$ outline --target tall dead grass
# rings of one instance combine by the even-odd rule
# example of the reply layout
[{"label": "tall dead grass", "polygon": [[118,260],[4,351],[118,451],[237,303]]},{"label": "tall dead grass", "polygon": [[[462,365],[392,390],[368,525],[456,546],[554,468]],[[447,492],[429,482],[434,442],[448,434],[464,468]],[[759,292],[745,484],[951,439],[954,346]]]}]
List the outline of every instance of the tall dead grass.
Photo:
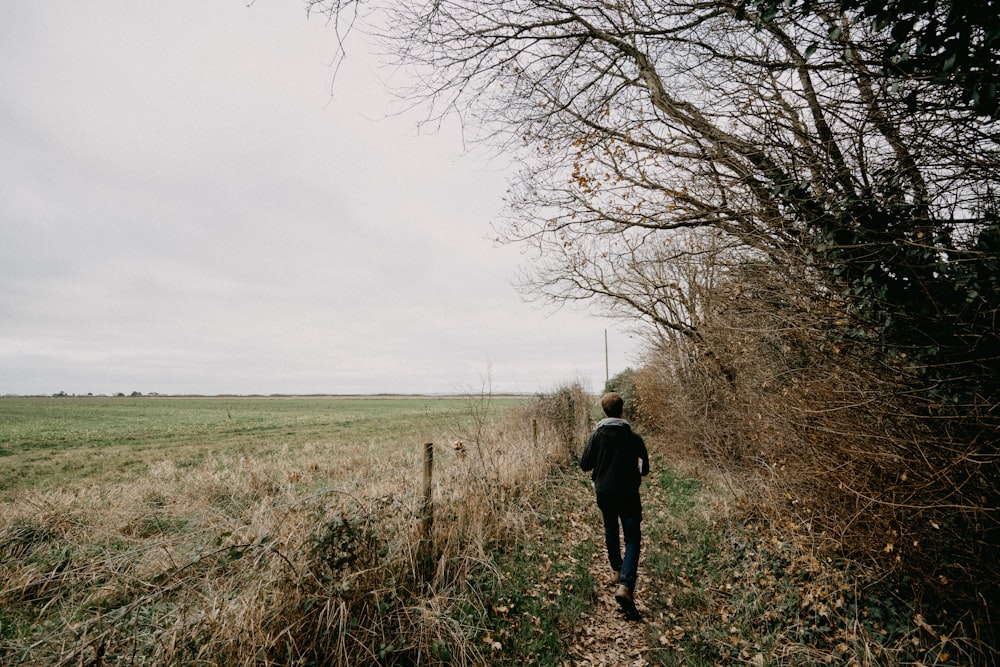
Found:
[{"label": "tall dead grass", "polygon": [[[308,449],[299,457],[217,458],[202,466],[183,469],[163,460],[135,483],[65,492],[27,493],[0,508],[0,658],[3,664],[94,665],[138,664],[243,665],[485,664],[489,647],[478,640],[489,602],[478,598],[473,581],[497,576],[490,553],[517,543],[532,512],[532,495],[552,469],[570,460],[565,417],[548,411],[545,399],[498,419],[485,395],[470,399],[475,425],[463,432],[443,435],[435,451],[433,529],[428,543],[422,528],[421,463],[417,442],[389,460],[366,461],[363,453],[354,454],[358,472],[333,485],[326,483],[328,471],[347,465],[319,449]],[[566,390],[588,414],[590,405],[585,393],[575,387]]]}]

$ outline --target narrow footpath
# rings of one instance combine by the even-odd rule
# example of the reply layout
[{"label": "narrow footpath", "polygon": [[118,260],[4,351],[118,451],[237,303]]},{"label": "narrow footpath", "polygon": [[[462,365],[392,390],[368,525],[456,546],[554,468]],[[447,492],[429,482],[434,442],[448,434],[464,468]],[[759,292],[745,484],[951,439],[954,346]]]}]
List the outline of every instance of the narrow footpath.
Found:
[{"label": "narrow footpath", "polygon": [[565,640],[572,661],[565,667],[647,667],[651,651],[670,650],[662,638],[658,643],[654,638],[666,636],[662,633],[664,597],[671,588],[668,573],[658,572],[648,565],[650,553],[657,548],[649,536],[665,533],[664,493],[656,478],[655,468],[650,477],[644,480],[642,491],[644,507],[643,538],[639,569],[639,581],[635,596],[636,605],[644,619],[630,622],[613,597],[617,584],[611,582],[611,571],[607,560],[599,514],[593,499],[585,490],[580,493],[582,511],[573,523],[569,536],[574,541],[591,541],[595,546],[589,568],[595,587],[595,596],[590,609],[582,614],[579,623]]},{"label": "narrow footpath", "polygon": [[648,630],[647,623],[648,609],[644,602],[651,589],[640,582],[636,595],[637,608],[645,615],[642,622],[628,621],[613,597],[616,586],[610,583],[608,565],[603,550],[594,556],[590,569],[598,588],[596,601],[590,611],[582,614],[580,624],[568,642],[573,667],[592,667],[619,666],[644,667],[650,664],[645,657],[649,650],[647,642]]}]

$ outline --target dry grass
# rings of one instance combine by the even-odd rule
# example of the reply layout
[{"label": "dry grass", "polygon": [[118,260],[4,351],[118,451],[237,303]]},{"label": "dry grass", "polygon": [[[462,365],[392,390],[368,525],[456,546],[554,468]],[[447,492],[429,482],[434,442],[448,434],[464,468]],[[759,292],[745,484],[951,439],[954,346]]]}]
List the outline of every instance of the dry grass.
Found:
[{"label": "dry grass", "polygon": [[[485,395],[472,403],[476,414],[469,430],[435,450],[433,528],[426,541],[421,514],[421,457],[416,448],[374,460],[363,451],[333,460],[323,447],[306,447],[294,455],[218,456],[199,466],[180,468],[166,459],[150,467],[148,474],[133,482],[63,491],[26,492],[0,508],[0,662],[7,664],[146,664],[223,665],[310,664],[481,664],[485,659],[476,640],[485,611],[468,589],[469,577],[491,574],[490,550],[517,542],[531,511],[527,498],[553,467],[567,460],[563,426],[536,408],[496,418]],[[333,485],[325,483],[331,469],[356,471]]]},{"label": "dry grass", "polygon": [[[800,300],[782,284],[774,285],[761,278],[755,286],[759,300],[746,292],[721,300],[725,305],[700,327],[705,350],[681,343],[655,349],[636,378],[636,399],[644,426],[678,443],[678,461],[695,460],[700,478],[711,472],[740,504],[733,516],[756,526],[783,545],[782,561],[810,572],[810,581],[824,581],[828,590],[854,589],[854,599],[866,599],[867,613],[882,617],[869,645],[861,641],[858,655],[872,655],[858,664],[902,664],[927,646],[927,638],[942,637],[947,645],[930,657],[968,664],[995,664],[998,630],[994,609],[1000,602],[997,562],[996,461],[986,420],[976,425],[948,415],[945,408],[919,401],[914,379],[860,345],[854,347],[831,344],[831,321],[840,315],[829,303]],[[808,657],[789,657],[789,663],[809,662]]]},{"label": "dry grass", "polygon": [[650,662],[661,665],[766,665],[779,666],[831,664],[873,667],[943,664],[984,666],[994,664],[991,648],[978,639],[961,620],[947,625],[933,620],[917,607],[908,585],[883,563],[870,562],[849,554],[824,530],[835,517],[818,520],[801,499],[784,496],[787,478],[770,476],[748,464],[728,465],[717,455],[708,457],[689,443],[662,432],[653,439],[659,475],[647,488],[645,567],[650,577],[662,576],[646,599],[650,607]]}]

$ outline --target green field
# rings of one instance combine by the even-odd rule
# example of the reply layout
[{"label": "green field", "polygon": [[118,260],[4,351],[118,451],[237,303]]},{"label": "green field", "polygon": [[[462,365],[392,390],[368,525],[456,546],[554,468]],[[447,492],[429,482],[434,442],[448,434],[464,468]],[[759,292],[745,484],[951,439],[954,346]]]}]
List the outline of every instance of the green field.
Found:
[{"label": "green field", "polygon": [[[371,451],[419,445],[425,441],[460,435],[473,419],[472,415],[484,407],[480,397],[144,397],[0,397],[0,500],[7,501],[19,492],[77,485],[98,485],[130,480],[146,472],[155,462],[168,461],[179,469],[194,466],[213,456],[243,455],[253,457],[293,454],[311,446],[334,454],[361,449]],[[526,400],[520,397],[489,397],[490,408],[500,410]]]},{"label": "green field", "polygon": [[[354,657],[367,654],[364,664],[391,664],[379,658],[407,649],[424,663],[454,642],[472,651],[482,643],[465,625],[475,602],[462,597],[459,588],[492,545],[509,539],[525,509],[518,503],[505,510],[504,495],[531,485],[550,470],[562,443],[544,423],[537,430],[530,397],[0,397],[0,664],[360,664]],[[423,446],[436,443],[432,484],[436,520],[425,522]],[[457,598],[461,605],[431,612],[427,581],[432,574],[430,562],[445,567],[432,600]]]}]

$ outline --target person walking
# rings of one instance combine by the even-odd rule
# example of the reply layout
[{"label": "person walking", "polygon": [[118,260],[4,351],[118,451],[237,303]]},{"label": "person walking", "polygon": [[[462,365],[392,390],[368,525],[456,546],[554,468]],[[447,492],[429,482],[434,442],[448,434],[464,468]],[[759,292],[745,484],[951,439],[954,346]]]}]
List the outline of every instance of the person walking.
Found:
[{"label": "person walking", "polygon": [[[602,397],[601,404],[606,418],[601,420],[587,439],[580,462],[582,471],[592,471],[592,480],[603,521],[608,560],[613,573],[613,583],[618,584],[615,599],[631,620],[638,620],[640,616],[634,602],[641,538],[642,505],[639,491],[642,477],[649,474],[649,457],[644,441],[623,417],[624,401],[618,392],[609,392]],[[625,550],[622,556],[619,528],[624,538]]]}]

